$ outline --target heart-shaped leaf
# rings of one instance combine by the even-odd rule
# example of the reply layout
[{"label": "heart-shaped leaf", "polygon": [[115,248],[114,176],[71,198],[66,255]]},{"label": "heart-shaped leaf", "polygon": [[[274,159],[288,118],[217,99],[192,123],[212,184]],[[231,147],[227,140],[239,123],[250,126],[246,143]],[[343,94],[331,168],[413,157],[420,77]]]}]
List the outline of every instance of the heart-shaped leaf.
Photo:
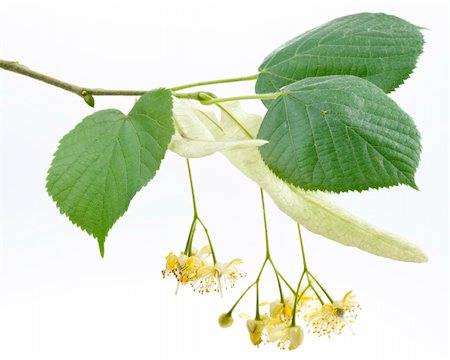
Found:
[{"label": "heart-shaped leaf", "polygon": [[154,177],[164,156],[174,131],[172,116],[172,93],[166,89],[156,89],[145,94],[139,99],[127,116],[118,110],[112,109],[99,111],[85,118],[71,131],[62,138],[49,170],[47,180],[47,190],[61,211],[75,224],[97,238],[102,257],[104,253],[104,242],[109,230],[119,217],[123,215],[128,208],[130,202],[136,193]]},{"label": "heart-shaped leaf", "polygon": [[364,79],[352,76],[329,76],[303,79],[284,88],[285,94],[279,97],[271,104],[259,130],[258,138],[268,140],[270,143],[259,148],[264,161],[273,172],[286,182],[307,190],[317,190],[337,192],[394,186],[400,184],[406,184],[416,189],[414,175],[419,162],[420,152],[420,135],[411,118],[404,112],[381,89]]},{"label": "heart-shaped leaf", "polygon": [[[360,13],[335,19],[303,34],[291,40],[268,55],[259,68],[259,74],[256,85],[256,93],[262,93],[275,92],[289,84],[308,77],[312,77],[332,75],[352,75],[364,78],[381,88],[386,92],[390,92],[403,83],[409,76],[415,67],[418,57],[422,51],[424,41],[420,28],[404,20],[394,16],[381,13]],[[268,106],[272,100],[267,100],[263,102]]]},{"label": "heart-shaped leaf", "polygon": [[[278,207],[296,222],[313,232],[344,245],[358,248],[363,251],[380,256],[401,261],[412,262],[427,262],[427,256],[420,248],[396,235],[374,226],[343,209],[321,192],[305,191],[288,184],[280,179],[265,165],[257,148],[249,148],[238,150],[228,150],[223,152],[230,162],[245,175],[258,184],[263,190],[267,192]],[[242,127],[237,125],[231,116],[239,120],[240,124],[253,136],[257,133],[262,120],[260,116],[247,113],[241,109],[237,103],[223,104],[227,111],[222,113],[221,125],[224,131],[223,138],[244,139],[248,138],[246,133],[242,131]]]}]

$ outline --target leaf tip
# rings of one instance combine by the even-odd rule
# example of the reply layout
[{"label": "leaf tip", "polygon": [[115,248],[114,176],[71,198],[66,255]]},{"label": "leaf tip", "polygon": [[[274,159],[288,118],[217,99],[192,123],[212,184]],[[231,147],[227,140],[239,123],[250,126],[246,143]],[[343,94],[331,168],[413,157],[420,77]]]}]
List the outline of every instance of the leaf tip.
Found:
[{"label": "leaf tip", "polygon": [[104,257],[105,248],[104,250],[104,248],[105,238],[103,237],[99,238],[97,238],[100,254],[103,260]]},{"label": "leaf tip", "polygon": [[415,190],[420,191],[420,190],[418,186],[415,181],[416,180],[412,178],[411,180],[410,178],[410,180],[406,182],[406,185],[410,186],[411,188]]}]

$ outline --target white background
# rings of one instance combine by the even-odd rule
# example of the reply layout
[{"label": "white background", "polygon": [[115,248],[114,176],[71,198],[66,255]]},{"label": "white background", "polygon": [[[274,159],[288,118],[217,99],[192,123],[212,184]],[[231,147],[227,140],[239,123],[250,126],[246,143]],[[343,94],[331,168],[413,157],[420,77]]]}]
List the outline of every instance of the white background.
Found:
[{"label": "white background", "polygon": [[[255,275],[264,255],[262,224],[258,187],[235,170],[220,154],[192,162],[200,212],[207,223],[221,260],[242,257],[248,276],[222,299],[216,295],[200,296],[185,287],[174,297],[175,281],[160,277],[166,253],[183,249],[192,215],[185,161],[169,153],[154,181],[137,195],[125,217],[119,220],[107,238],[105,259],[100,258],[95,241],[61,216],[45,190],[45,175],[59,139],[92,110],[77,96],[34,80],[0,70],[0,359],[200,359],[270,358],[274,356],[309,359],[448,359],[448,330],[448,43],[448,9],[445,1],[231,1],[41,1],[0,0],[0,58],[19,61],[33,69],[88,87],[151,89],[200,80],[254,74],[265,56],[283,42],[317,25],[340,16],[364,11],[393,13],[425,28],[426,47],[413,76],[391,96],[414,118],[422,134],[423,154],[417,177],[420,192],[404,187],[335,196],[342,205],[377,225],[402,235],[425,249],[430,259],[427,264],[407,264],[376,257],[304,232],[310,266],[336,298],[353,288],[363,308],[355,326],[355,337],[348,332],[331,339],[308,336],[300,349],[284,354],[268,345],[256,350],[248,340],[244,321],[236,317],[234,327],[224,330],[215,325],[218,315],[229,307]],[[291,282],[296,282],[300,267],[295,225],[269,202],[269,222],[274,258]],[[127,113],[135,98],[96,98],[96,110],[115,106]],[[210,88],[221,96],[253,93],[253,82]],[[266,276],[262,300],[271,301],[278,297],[272,276]],[[235,314],[254,311],[254,294],[249,295]],[[248,110],[263,112],[263,107],[256,101],[245,103]]]}]

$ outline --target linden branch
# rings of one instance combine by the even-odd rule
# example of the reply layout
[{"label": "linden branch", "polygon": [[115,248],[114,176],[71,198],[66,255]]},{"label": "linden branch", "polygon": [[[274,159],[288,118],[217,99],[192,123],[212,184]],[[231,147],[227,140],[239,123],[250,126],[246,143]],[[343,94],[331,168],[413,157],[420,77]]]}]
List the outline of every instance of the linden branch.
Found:
[{"label": "linden branch", "polygon": [[[150,90],[119,90],[113,89],[93,88],[76,85],[65,81],[60,80],[42,73],[32,70],[16,61],[9,61],[0,59],[0,68],[32,78],[73,93],[83,98],[88,105],[94,107],[94,100],[93,96],[141,96]],[[217,98],[211,93],[203,92],[202,91],[189,93],[172,93],[175,97],[196,100],[201,102],[205,105],[215,104],[220,102],[231,101],[241,99],[273,99],[280,95],[279,93],[242,96],[238,96],[229,98]],[[211,84],[216,84],[232,82],[252,80],[256,79],[257,75],[244,76],[226,79],[212,80],[193,83],[179,86],[169,89],[175,91],[188,88]]]},{"label": "linden branch", "polygon": [[84,97],[87,92],[93,96],[114,96],[118,95],[125,96],[137,96],[142,95],[147,91],[143,90],[109,90],[98,88],[91,88],[75,85],[32,70],[16,61],[9,61],[0,59],[0,68],[26,76],[46,83],[68,91],[76,94],[82,97]]}]

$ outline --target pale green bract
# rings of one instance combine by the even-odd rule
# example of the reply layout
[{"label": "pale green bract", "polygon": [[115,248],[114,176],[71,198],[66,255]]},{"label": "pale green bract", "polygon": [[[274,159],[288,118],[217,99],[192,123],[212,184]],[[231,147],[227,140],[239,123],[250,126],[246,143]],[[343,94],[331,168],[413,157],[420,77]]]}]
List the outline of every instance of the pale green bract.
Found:
[{"label": "pale green bract", "polygon": [[240,149],[260,146],[266,144],[267,140],[251,140],[245,139],[241,140],[219,141],[215,138],[213,134],[217,134],[223,131],[216,119],[214,114],[206,110],[194,107],[186,100],[178,99],[173,97],[173,117],[175,125],[175,132],[169,145],[170,150],[185,158],[196,158],[208,156],[216,152],[228,149]]},{"label": "pale green bract", "polygon": [[[342,17],[335,19],[305,33],[289,41],[268,55],[259,68],[259,74],[256,85],[256,93],[262,93],[275,92],[289,84],[308,77],[315,77],[331,75],[352,75],[364,78],[378,86],[386,92],[392,91],[404,82],[415,68],[418,57],[421,54],[424,42],[420,28],[398,17],[381,13],[361,13]],[[270,105],[271,100],[264,100],[265,105]]]},{"label": "pale green bract", "polygon": [[[267,192],[279,208],[296,222],[315,233],[345,245],[355,247],[372,254],[401,261],[414,262],[424,262],[428,259],[421,249],[397,236],[380,229],[360,219],[341,208],[322,193],[305,191],[294,187],[277,178],[264,163],[257,148],[247,148],[249,149],[228,150],[222,152],[233,165]],[[223,130],[210,132],[220,141],[232,141],[244,140],[248,137],[230,116],[230,114],[240,122],[249,132],[255,136],[260,126],[262,119],[259,115],[248,114],[241,109],[238,103],[227,103],[222,105],[228,111],[222,113],[222,119],[220,125]]]},{"label": "pale green bract", "polygon": [[114,109],[99,111],[85,118],[71,131],[62,138],[53,159],[47,178],[47,190],[63,214],[67,215],[72,222],[98,239],[101,256],[104,254],[104,242],[109,230],[119,217],[125,213],[133,196],[154,177],[166,152],[170,140],[174,132],[172,117],[172,93],[166,89],[157,89],[144,94],[136,103],[128,115]]},{"label": "pale green bract", "polygon": [[318,190],[336,192],[355,190],[360,191],[403,184],[416,188],[414,177],[420,158],[420,135],[412,119],[391,99],[379,88],[367,80],[358,77],[346,75],[338,75],[302,79],[283,88],[284,93],[271,103],[258,132],[258,138],[268,140],[268,144],[260,148],[262,158],[271,170],[284,181],[306,190]]}]

